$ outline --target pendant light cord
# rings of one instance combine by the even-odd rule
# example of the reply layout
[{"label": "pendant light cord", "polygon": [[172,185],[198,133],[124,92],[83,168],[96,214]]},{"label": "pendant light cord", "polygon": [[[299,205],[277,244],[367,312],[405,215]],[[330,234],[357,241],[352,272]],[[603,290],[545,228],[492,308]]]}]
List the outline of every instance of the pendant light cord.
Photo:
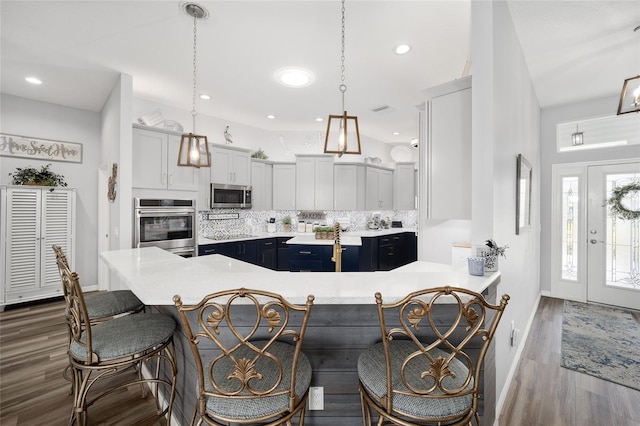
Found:
[{"label": "pendant light cord", "polygon": [[192,109],[191,113],[192,117],[192,131],[195,135],[196,131],[195,127],[197,111],[196,110],[196,95],[197,91],[196,87],[197,77],[197,61],[196,63],[197,55],[197,23],[198,17],[194,12],[193,42],[193,88]]},{"label": "pendant light cord", "polygon": [[345,105],[345,93],[347,89],[345,82],[345,0],[342,0],[342,5],[341,12],[342,16],[341,27],[341,83],[339,89],[342,95],[342,110],[346,112]]}]

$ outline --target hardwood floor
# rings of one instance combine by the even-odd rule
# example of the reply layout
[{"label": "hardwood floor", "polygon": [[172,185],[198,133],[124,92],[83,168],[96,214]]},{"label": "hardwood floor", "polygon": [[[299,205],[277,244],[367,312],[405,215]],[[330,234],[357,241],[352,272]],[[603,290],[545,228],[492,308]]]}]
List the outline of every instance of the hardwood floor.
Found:
[{"label": "hardwood floor", "polygon": [[520,425],[537,426],[601,426],[640,426],[640,391],[599,379],[560,366],[560,354],[563,300],[544,297],[541,300],[518,367],[500,417],[500,426],[516,426]]},{"label": "hardwood floor", "polygon": [[[67,424],[73,402],[70,392],[70,383],[62,377],[62,373],[68,363],[66,352],[67,332],[64,315],[64,303],[61,299],[20,307],[7,307],[5,312],[0,313],[0,420],[1,426],[26,425],[32,426],[41,425],[55,426]],[[89,424],[94,425],[165,425],[164,419],[157,419],[154,400],[150,395],[145,399],[141,398],[139,385],[113,393],[89,408]],[[119,379],[115,377],[107,380],[113,382]],[[130,371],[122,374],[135,374]]]},{"label": "hardwood floor", "polygon": [[[540,304],[500,418],[500,426],[640,426],[640,391],[628,388],[560,367],[560,343],[563,300],[543,297]],[[62,300],[55,300],[27,306],[9,307],[0,317],[0,422],[3,426],[24,425],[66,425],[72,404],[68,382],[62,378],[62,372],[67,364],[65,345],[67,339]],[[90,425],[165,425],[164,419],[157,419],[153,398],[140,399],[139,388],[134,387],[127,391],[117,392],[92,406],[89,411]]]}]

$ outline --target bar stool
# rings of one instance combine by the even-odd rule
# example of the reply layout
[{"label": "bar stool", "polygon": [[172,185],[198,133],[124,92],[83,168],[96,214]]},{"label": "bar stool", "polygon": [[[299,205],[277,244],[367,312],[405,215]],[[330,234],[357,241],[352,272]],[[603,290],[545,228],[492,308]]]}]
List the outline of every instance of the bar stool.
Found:
[{"label": "bar stool", "polygon": [[[88,422],[87,409],[96,401],[116,390],[138,384],[154,383],[157,396],[158,416],[166,416],[169,424],[174,399],[177,368],[173,336],[176,326],[174,319],[165,315],[144,313],[121,316],[95,324],[91,323],[77,273],[71,272],[60,263],[68,313],[67,317],[71,333],[71,339],[68,350],[72,371],[74,404],[69,420],[70,425],[75,423],[85,426]],[[140,370],[134,378],[124,383],[119,382],[110,389],[96,391],[98,394],[90,398],[89,393],[92,387],[102,379],[111,377],[116,373],[152,360],[158,361],[150,366],[152,377],[148,378],[143,377]],[[160,370],[163,365],[168,367],[168,378],[164,375],[160,379]],[[159,408],[160,392],[167,404],[164,409]],[[143,386],[142,395],[146,397],[146,391]]]},{"label": "bar stool", "polygon": [[291,304],[278,294],[241,288],[219,292],[206,296],[197,305],[184,305],[179,295],[174,296],[174,301],[194,356],[198,378],[196,407],[191,422],[200,425],[204,422],[209,425],[263,423],[270,425],[291,424],[291,419],[299,413],[299,425],[303,425],[307,398],[312,375],[311,363],[301,349],[314,297],[309,295],[304,306]]},{"label": "bar stool", "polygon": [[478,403],[481,366],[509,298],[505,294],[498,305],[489,304],[482,295],[465,289],[449,287],[440,287],[413,292],[394,303],[384,304],[380,292],[375,294],[381,330],[382,342],[372,346],[362,353],[358,360],[358,374],[364,425],[372,425],[372,412],[378,415],[378,424],[413,425],[470,425],[473,420],[479,426]]},{"label": "bar stool", "polygon": [[[116,291],[96,292],[85,296],[85,300],[89,321],[93,324],[110,319],[118,315],[135,313],[143,311],[145,306],[130,290],[118,290]],[[59,245],[53,245],[52,247],[56,256],[56,260],[61,278],[63,277],[64,270],[70,271],[68,260],[62,249]],[[74,381],[71,375],[71,363],[65,369],[63,373],[63,377],[72,383],[71,393],[73,393],[73,385]],[[67,297],[66,288],[63,280],[63,295]],[[71,331],[69,328],[69,344],[71,341]],[[68,309],[66,314],[68,317]]]}]

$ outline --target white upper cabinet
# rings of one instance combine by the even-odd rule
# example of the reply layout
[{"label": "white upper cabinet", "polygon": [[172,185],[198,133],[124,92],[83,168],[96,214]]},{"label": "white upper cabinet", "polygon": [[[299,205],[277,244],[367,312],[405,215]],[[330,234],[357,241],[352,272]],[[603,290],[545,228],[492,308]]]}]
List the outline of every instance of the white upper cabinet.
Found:
[{"label": "white upper cabinet", "polygon": [[274,164],[258,160],[251,160],[251,174],[252,196],[252,210],[272,210],[273,200],[273,165]]},{"label": "white upper cabinet", "polygon": [[133,168],[132,179],[134,188],[159,189],[186,190],[196,191],[198,187],[198,174],[196,169],[192,167],[181,167],[177,166],[180,141],[180,135],[162,131],[137,128],[133,128]]},{"label": "white upper cabinet", "polygon": [[365,204],[366,172],[364,164],[334,163],[334,210],[365,210]]},{"label": "white upper cabinet", "polygon": [[391,210],[393,207],[393,170],[372,166],[366,166],[366,210]]},{"label": "white upper cabinet", "polygon": [[295,198],[296,190],[296,165],[293,163],[277,163],[273,165],[273,202],[272,206],[273,210],[295,210],[296,208]]},{"label": "white upper cabinet", "polygon": [[413,210],[416,208],[415,203],[415,167],[414,163],[397,163],[393,175],[393,205],[394,210]]},{"label": "white upper cabinet", "polygon": [[421,150],[421,167],[425,166],[427,183],[426,192],[426,205],[422,203],[421,208],[426,208],[428,218],[439,219],[471,219],[471,77],[466,77],[424,91],[425,99],[425,126],[424,137],[427,148]]},{"label": "white upper cabinet", "polygon": [[300,210],[332,210],[334,203],[333,199],[334,183],[333,179],[334,177],[333,170],[334,165],[333,156],[305,156],[296,156],[296,208]]},{"label": "white upper cabinet", "polygon": [[212,146],[211,151],[212,160],[211,163],[211,183],[241,185],[251,185],[251,180],[250,174],[251,168],[251,162],[250,151],[237,148],[228,147]]}]

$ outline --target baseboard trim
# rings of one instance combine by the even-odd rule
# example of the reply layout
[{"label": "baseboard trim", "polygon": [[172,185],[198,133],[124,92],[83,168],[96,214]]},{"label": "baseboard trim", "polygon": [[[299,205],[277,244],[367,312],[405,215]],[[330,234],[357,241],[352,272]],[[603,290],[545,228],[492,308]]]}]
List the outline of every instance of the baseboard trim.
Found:
[{"label": "baseboard trim", "polygon": [[499,419],[517,369],[519,365],[522,354],[527,341],[530,330],[542,296],[545,296],[544,291],[541,291],[537,298],[536,302],[533,308],[523,334],[520,339],[520,343],[517,348],[516,355],[510,369],[504,386],[496,404],[496,415],[493,426],[499,426]]}]

